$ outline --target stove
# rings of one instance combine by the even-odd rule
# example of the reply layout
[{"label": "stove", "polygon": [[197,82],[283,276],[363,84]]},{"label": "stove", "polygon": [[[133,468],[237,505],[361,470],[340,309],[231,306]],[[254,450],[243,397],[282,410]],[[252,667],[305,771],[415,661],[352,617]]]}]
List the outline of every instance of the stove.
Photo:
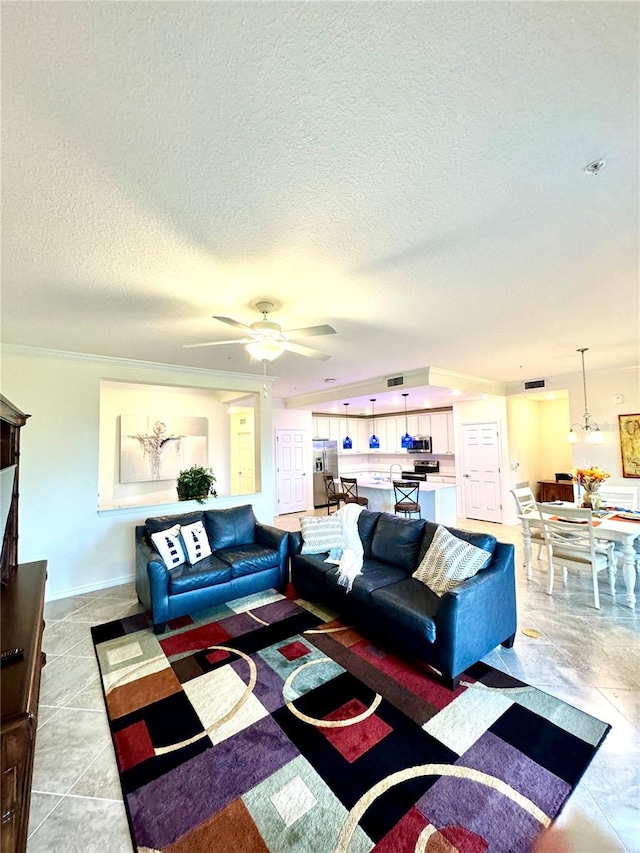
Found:
[{"label": "stove", "polygon": [[401,477],[404,480],[427,481],[429,474],[434,474],[439,472],[439,461],[433,460],[421,460],[414,463],[414,471],[403,471]]}]

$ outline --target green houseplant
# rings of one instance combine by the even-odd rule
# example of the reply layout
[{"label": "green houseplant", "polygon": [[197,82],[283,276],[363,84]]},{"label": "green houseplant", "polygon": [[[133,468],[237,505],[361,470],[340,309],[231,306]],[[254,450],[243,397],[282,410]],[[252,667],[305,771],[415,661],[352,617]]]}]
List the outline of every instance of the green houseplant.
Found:
[{"label": "green houseplant", "polygon": [[195,465],[190,468],[181,471],[177,481],[177,487],[178,497],[180,501],[189,500],[195,500],[199,503],[204,503],[205,499],[210,495],[217,498],[217,493],[213,486],[217,479],[210,468]]}]

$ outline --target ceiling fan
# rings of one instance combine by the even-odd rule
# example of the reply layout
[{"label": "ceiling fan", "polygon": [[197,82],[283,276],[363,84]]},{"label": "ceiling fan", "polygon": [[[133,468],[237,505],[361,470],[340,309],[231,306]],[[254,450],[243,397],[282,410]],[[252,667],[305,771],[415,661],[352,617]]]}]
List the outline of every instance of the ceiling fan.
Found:
[{"label": "ceiling fan", "polygon": [[335,334],[336,330],[329,325],[320,325],[283,331],[280,325],[268,319],[269,314],[277,307],[272,301],[259,301],[253,306],[263,314],[263,319],[248,326],[231,318],[213,315],[214,319],[243,330],[245,337],[233,340],[217,341],[194,344],[185,344],[183,348],[192,348],[243,343],[251,356],[262,361],[272,361],[286,351],[323,361],[331,358],[329,354],[293,342],[300,338]]}]

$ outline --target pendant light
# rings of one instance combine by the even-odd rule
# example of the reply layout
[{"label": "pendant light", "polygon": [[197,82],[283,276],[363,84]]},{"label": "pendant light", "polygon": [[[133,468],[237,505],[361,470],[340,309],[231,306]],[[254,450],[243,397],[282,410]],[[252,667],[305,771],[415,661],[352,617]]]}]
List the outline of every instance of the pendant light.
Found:
[{"label": "pendant light", "polygon": [[576,351],[581,353],[584,402],[583,424],[577,423],[571,424],[567,439],[570,443],[574,443],[578,441],[578,435],[573,428],[584,431],[586,443],[598,444],[603,442],[603,437],[598,424],[591,422],[587,404],[587,396],[584,354],[589,348],[581,348]]},{"label": "pendant light", "polygon": [[372,414],[373,430],[372,434],[369,439],[369,449],[380,449],[380,444],[379,439],[375,433],[375,411],[374,404],[377,398],[373,398],[369,400],[372,404]]},{"label": "pendant light", "polygon": [[408,433],[407,400],[408,392],[403,392],[402,395],[404,398],[405,427],[405,433],[401,439],[401,448],[406,449],[411,449],[413,443],[412,438]]},{"label": "pendant light", "polygon": [[348,434],[348,410],[349,402],[343,404],[345,408],[346,434],[342,445],[344,450],[352,450],[352,440]]}]

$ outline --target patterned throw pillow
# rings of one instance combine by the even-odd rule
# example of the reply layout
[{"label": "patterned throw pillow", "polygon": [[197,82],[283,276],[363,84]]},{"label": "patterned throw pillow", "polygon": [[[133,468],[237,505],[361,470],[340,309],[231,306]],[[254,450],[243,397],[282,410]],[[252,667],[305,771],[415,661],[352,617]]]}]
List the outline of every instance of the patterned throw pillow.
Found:
[{"label": "patterned throw pillow", "polygon": [[180,537],[180,525],[177,524],[160,532],[153,533],[150,537],[154,546],[162,558],[168,568],[173,568],[186,562],[186,557]]},{"label": "patterned throw pillow", "polygon": [[203,522],[199,521],[190,525],[182,526],[180,531],[183,543],[185,547],[189,561],[192,565],[211,555],[212,552],[206,531]]},{"label": "patterned throw pillow", "polygon": [[303,541],[301,552],[302,555],[318,554],[328,552],[335,548],[344,549],[345,545],[343,538],[340,520],[333,516],[325,517],[304,517],[300,519],[300,523]]},{"label": "patterned throw pillow", "polygon": [[431,543],[422,561],[412,576],[427,586],[439,596],[441,596],[464,581],[474,576],[478,571],[486,566],[491,557],[489,552],[461,540],[439,525]]}]

